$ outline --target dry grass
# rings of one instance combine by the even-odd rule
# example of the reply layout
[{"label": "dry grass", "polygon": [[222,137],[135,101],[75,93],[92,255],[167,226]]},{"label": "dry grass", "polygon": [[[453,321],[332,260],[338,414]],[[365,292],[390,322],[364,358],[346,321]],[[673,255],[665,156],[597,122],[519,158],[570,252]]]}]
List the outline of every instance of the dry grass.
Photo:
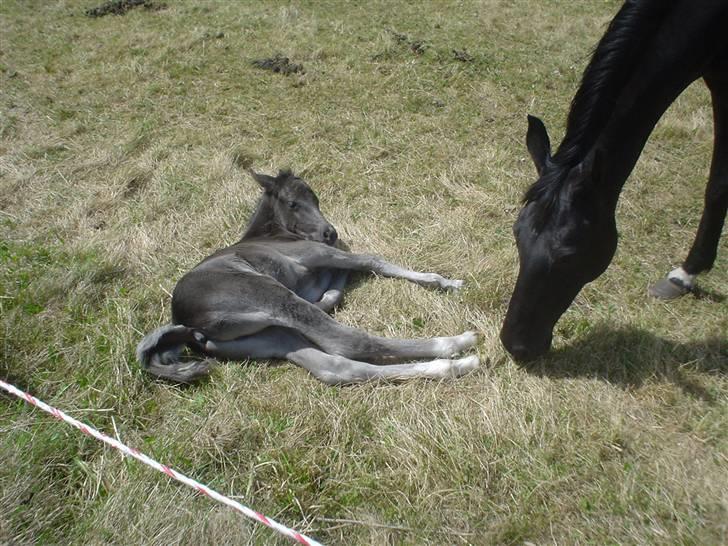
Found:
[{"label": "dry grass", "polygon": [[[715,270],[700,280],[709,297],[664,304],[646,299],[645,288],[683,258],[697,226],[712,144],[712,122],[708,94],[699,84],[690,88],[661,120],[624,192],[617,215],[622,242],[610,270],[581,294],[557,326],[555,351],[528,369],[514,365],[496,338],[515,277],[516,256],[510,229],[522,192],[534,177],[523,143],[526,112],[542,116],[558,142],[570,100],[589,53],[619,3],[554,2],[360,3],[168,2],[168,9],[91,19],[82,15],[93,1],[44,3],[6,0],[0,4],[0,247],[1,376],[228,494],[238,495],[255,508],[331,544],[720,543],[728,540],[727,310],[728,253],[723,243]],[[258,192],[240,166],[271,172],[286,165],[303,174],[321,196],[322,209],[354,250],[378,253],[394,261],[467,279],[469,287],[460,295],[440,294],[394,280],[368,279],[352,288],[337,319],[387,336],[429,336],[476,328],[484,334],[479,352],[491,365],[461,380],[329,389],[291,364],[222,364],[204,384],[182,390],[142,375],[132,351],[144,332],[168,320],[169,293],[180,275],[213,249],[237,240]],[[284,540],[199,497],[4,395],[0,400],[0,543],[274,544]],[[250,62],[278,53],[304,65],[305,72],[285,76],[255,69]]]}]

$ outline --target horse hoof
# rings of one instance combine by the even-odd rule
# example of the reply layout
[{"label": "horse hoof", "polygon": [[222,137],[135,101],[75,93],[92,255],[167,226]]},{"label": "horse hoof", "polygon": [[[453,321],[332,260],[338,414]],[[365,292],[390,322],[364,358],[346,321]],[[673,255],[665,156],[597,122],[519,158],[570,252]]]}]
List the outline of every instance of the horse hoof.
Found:
[{"label": "horse hoof", "polygon": [[691,291],[691,287],[681,282],[678,279],[664,278],[648,288],[649,295],[655,298],[663,300],[674,300],[690,292]]}]

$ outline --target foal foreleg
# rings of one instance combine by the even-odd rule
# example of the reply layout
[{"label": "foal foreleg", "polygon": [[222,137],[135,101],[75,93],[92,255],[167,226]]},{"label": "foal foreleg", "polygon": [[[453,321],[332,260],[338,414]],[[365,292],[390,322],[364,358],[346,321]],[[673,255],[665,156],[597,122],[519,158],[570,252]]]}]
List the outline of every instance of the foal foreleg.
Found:
[{"label": "foal foreleg", "polygon": [[376,256],[364,256],[364,258],[371,261],[371,271],[385,277],[401,278],[423,286],[438,288],[445,290],[459,290],[464,284],[464,280],[450,279],[446,278],[436,273],[428,272],[419,272],[407,269],[384,260]]},{"label": "foal foreleg", "polygon": [[436,273],[413,271],[386,261],[380,257],[372,255],[350,253],[329,247],[322,247],[320,252],[312,254],[305,259],[305,264],[314,267],[329,267],[367,272],[373,272],[384,277],[401,278],[423,286],[439,288],[445,290],[457,290],[463,286],[465,281],[448,279]]}]

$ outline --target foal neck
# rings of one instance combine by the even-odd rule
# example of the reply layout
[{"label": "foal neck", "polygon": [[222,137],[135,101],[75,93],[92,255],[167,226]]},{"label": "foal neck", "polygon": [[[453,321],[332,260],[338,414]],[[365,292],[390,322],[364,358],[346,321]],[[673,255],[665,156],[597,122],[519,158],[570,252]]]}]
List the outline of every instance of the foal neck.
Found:
[{"label": "foal neck", "polygon": [[283,235],[291,237],[295,237],[295,235],[282,226],[276,218],[272,203],[273,198],[264,192],[259,201],[243,236],[241,240],[264,237],[270,237],[278,235]]}]

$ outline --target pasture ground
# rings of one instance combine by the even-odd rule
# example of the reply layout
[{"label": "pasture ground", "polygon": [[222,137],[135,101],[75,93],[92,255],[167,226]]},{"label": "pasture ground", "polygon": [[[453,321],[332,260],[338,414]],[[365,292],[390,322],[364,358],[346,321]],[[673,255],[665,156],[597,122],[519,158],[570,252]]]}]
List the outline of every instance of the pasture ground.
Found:
[{"label": "pasture ground", "polygon": [[[705,87],[694,84],[663,116],[623,194],[618,212],[621,245],[608,272],[584,290],[558,325],[553,353],[528,367],[515,365],[496,339],[516,275],[516,253],[510,229],[522,194],[535,175],[524,145],[527,112],[542,116],[558,144],[569,104],[589,54],[618,5],[618,1],[341,2],[167,2],[166,10],[132,9],[125,16],[86,17],[95,1],[2,1],[0,14],[0,376],[270,516],[331,544],[716,544],[728,541],[728,302],[728,250],[724,237],[714,271],[700,279],[704,295],[666,304],[647,299],[646,287],[683,259],[697,227],[712,146],[711,108]],[[287,166],[304,175],[321,197],[322,209],[354,251],[373,252],[408,266],[466,279],[468,288],[456,295],[434,292],[397,280],[365,278],[348,293],[337,320],[388,336],[429,336],[478,329],[483,369],[460,380],[329,388],[289,363],[231,363],[218,366],[209,381],[185,389],[144,376],[134,359],[134,347],[145,332],[169,320],[169,294],[180,275],[213,250],[237,240],[258,196],[246,166],[270,173]],[[131,461],[15,399],[0,394],[0,544],[286,544],[285,539]],[[304,69],[288,74],[263,70],[250,63],[282,54]]]}]

